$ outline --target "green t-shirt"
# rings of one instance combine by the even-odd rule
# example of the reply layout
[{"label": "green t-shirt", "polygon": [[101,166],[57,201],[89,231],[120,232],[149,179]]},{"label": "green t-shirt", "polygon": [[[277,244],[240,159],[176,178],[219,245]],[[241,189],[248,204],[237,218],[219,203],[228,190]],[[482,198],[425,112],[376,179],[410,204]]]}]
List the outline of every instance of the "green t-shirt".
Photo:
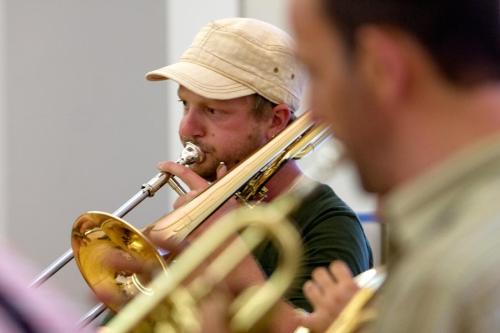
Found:
[{"label": "green t-shirt", "polygon": [[[356,215],[334,192],[329,186],[321,184],[315,193],[314,197],[306,200],[292,218],[303,242],[304,251],[301,268],[286,296],[287,300],[297,307],[310,311],[313,309],[303,294],[302,287],[305,282],[310,279],[312,271],[318,267],[327,266],[334,260],[342,260],[348,265],[354,276],[372,267],[373,262],[371,249],[365,235],[360,222]],[[279,254],[269,240],[254,251],[254,255],[265,273],[269,276],[277,266]]]}]

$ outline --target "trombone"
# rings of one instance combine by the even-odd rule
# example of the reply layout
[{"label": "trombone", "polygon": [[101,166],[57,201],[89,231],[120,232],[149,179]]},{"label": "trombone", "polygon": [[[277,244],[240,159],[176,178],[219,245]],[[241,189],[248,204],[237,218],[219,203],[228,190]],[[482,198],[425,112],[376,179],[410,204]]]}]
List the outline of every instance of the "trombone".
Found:
[{"label": "trombone", "polygon": [[[301,158],[312,150],[329,136],[328,129],[324,126],[313,124],[309,114],[306,113],[293,122],[272,140],[191,201],[167,215],[159,221],[148,226],[142,233],[120,218],[142,201],[133,198],[118,210],[112,214],[92,211],[81,215],[75,222],[72,232],[72,251],[68,251],[51,266],[62,266],[74,256],[84,278],[92,289],[100,284],[114,285],[117,293],[129,296],[142,293],[151,293],[147,287],[152,277],[124,274],[104,266],[96,266],[95,257],[96,251],[101,252],[105,258],[107,250],[122,249],[133,257],[151,262],[161,269],[167,266],[153,245],[144,237],[157,233],[164,238],[169,238],[175,241],[181,241],[228,199],[235,194],[245,202],[262,195],[264,184],[286,161]],[[84,326],[96,318],[105,308],[102,304],[93,309],[80,321]],[[150,185],[135,196],[150,196],[148,191],[155,191],[160,188],[154,180]],[[48,267],[49,274],[43,272],[33,285],[39,284],[58,271]],[[111,309],[119,310],[124,304],[111,304]],[[169,175],[162,175],[162,185],[170,179]]]},{"label": "trombone", "polygon": [[[297,232],[285,218],[300,206],[300,202],[314,191],[310,183],[297,186],[289,193],[280,197],[270,204],[256,207],[251,210],[242,208],[226,215],[200,237],[170,265],[169,275],[160,274],[146,287],[152,292],[139,294],[126,305],[107,325],[101,332],[106,333],[120,333],[127,332],[140,333],[159,332],[198,333],[202,331],[197,304],[213,291],[229,272],[265,238],[267,234],[273,237],[275,245],[281,250],[280,263],[276,270],[261,288],[254,286],[241,293],[228,308],[230,332],[254,332],[263,319],[286,290],[292,281],[299,264],[302,248],[300,237]],[[378,313],[368,305],[386,279],[385,267],[377,267],[359,274],[354,279],[360,289],[339,316],[326,331],[330,333],[356,333],[360,327],[375,318]],[[202,275],[198,275],[192,282],[184,283],[187,278],[201,266],[214,251],[230,237],[236,233],[240,236],[235,240],[209,264]],[[300,327],[294,332],[310,332],[306,328]]]},{"label": "trombone", "polygon": [[[123,217],[144,200],[148,197],[152,197],[161,187],[167,184],[178,194],[182,195],[186,193],[182,186],[172,175],[162,172],[160,172],[152,178],[146,183],[141,186],[141,190],[133,196],[121,206],[113,212],[113,216],[119,217]],[[69,249],[40,273],[30,284],[30,288],[35,288],[40,286],[61,269],[74,258],[74,254],[73,249]],[[187,142],[182,152],[180,158],[175,162],[187,166],[196,163],[201,163],[204,159],[204,153],[197,146],[190,142]],[[79,321],[84,325],[96,318],[105,308],[99,305],[94,308],[85,316]]]},{"label": "trombone", "polygon": [[[243,291],[229,307],[230,319],[229,327],[231,332],[249,332],[254,331],[291,284],[298,270],[302,254],[302,244],[297,230],[287,218],[292,212],[299,208],[304,199],[314,193],[314,185],[309,184],[296,188],[267,205],[263,205],[253,208],[244,207],[230,212],[212,226],[185,250],[170,267],[169,275],[161,274],[151,282],[148,288],[155,292],[150,295],[144,293],[137,296],[126,305],[106,326],[103,332],[110,333],[132,332],[136,333],[159,332],[198,333],[202,331],[197,304],[213,291],[216,286],[248,255],[263,241],[270,238],[281,254],[277,268],[262,286],[253,286]],[[201,266],[217,249],[234,235],[239,235],[204,269],[203,273],[187,284],[183,284],[187,278]]]}]

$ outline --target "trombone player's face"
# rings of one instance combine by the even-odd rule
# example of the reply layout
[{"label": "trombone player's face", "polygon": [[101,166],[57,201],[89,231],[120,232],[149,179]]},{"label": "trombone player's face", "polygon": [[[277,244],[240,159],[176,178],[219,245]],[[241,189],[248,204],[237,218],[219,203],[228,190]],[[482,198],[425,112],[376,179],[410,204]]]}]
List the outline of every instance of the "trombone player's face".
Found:
[{"label": "trombone player's face", "polygon": [[218,100],[206,98],[195,93],[180,85],[178,92],[179,100],[182,104],[183,114],[179,129],[180,138],[183,143],[190,141],[197,145],[205,154],[205,160],[199,164],[192,165],[191,169],[199,175],[209,181],[214,181],[216,177],[216,170],[220,163],[224,162],[229,169],[235,166],[264,144],[277,133],[273,125],[273,117],[257,117],[254,112],[255,102],[255,96],[248,96],[226,100]]}]

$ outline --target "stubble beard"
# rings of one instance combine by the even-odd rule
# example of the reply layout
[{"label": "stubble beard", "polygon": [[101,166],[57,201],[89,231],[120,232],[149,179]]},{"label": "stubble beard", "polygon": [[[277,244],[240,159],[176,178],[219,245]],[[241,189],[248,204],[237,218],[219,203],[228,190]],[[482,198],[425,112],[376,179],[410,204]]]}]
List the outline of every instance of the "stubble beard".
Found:
[{"label": "stubble beard", "polygon": [[253,131],[243,143],[234,146],[230,149],[222,153],[217,149],[215,147],[198,142],[195,140],[184,140],[189,141],[197,145],[206,155],[205,161],[200,164],[195,164],[191,165],[191,169],[204,179],[210,182],[217,180],[217,169],[222,161],[224,163],[229,171],[247,158],[264,144],[264,143],[258,132]]}]

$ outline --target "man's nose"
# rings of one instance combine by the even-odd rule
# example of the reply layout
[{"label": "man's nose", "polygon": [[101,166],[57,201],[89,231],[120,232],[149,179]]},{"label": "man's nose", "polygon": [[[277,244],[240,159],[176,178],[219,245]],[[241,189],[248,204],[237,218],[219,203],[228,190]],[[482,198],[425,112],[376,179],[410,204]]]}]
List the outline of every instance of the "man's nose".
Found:
[{"label": "man's nose", "polygon": [[195,108],[191,108],[186,110],[181,120],[180,124],[179,133],[181,137],[202,137],[205,133],[202,116],[199,111]]}]

